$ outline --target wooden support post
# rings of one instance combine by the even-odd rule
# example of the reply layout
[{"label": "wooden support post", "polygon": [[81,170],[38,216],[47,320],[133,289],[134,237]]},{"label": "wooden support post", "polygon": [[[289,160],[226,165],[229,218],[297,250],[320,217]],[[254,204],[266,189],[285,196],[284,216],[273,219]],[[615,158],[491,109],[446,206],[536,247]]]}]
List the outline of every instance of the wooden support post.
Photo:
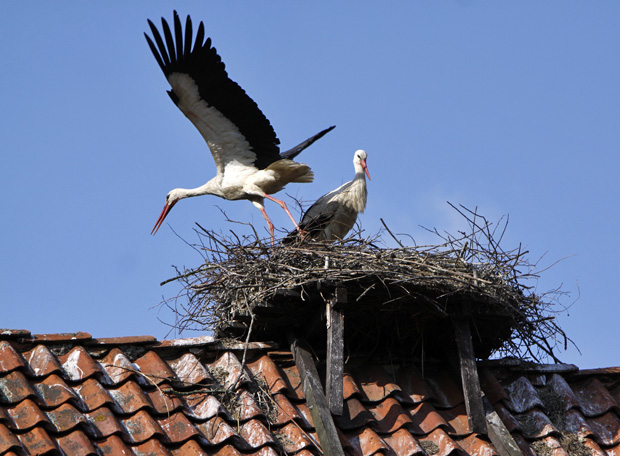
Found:
[{"label": "wooden support post", "polygon": [[322,453],[327,456],[344,456],[344,451],[340,442],[335,424],[328,405],[314,361],[305,341],[297,337],[289,329],[288,337],[293,355],[302,380],[302,386],[306,399],[320,443]]},{"label": "wooden support post", "polygon": [[518,445],[486,397],[483,398],[483,399],[486,416],[489,438],[500,456],[524,456]]},{"label": "wooden support post", "polygon": [[327,353],[326,394],[330,410],[334,415],[342,415],[343,409],[343,386],[344,364],[344,314],[341,305],[347,302],[347,292],[345,287],[337,286],[327,304],[326,310],[327,314]]},{"label": "wooden support post", "polygon": [[487,434],[487,428],[482,398],[482,394],[479,379],[471,335],[469,318],[454,319],[456,340],[459,354],[461,377],[464,396],[470,431],[482,434]]}]

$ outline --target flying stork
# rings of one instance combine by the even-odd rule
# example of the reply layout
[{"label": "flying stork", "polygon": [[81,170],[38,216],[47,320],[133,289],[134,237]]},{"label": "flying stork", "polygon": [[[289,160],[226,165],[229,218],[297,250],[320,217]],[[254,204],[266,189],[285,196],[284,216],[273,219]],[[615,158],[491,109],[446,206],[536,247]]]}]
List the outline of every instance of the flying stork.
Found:
[{"label": "flying stork", "polygon": [[171,87],[168,93],[174,103],[194,125],[206,141],[215,162],[217,170],[216,176],[201,186],[193,189],[175,188],[167,194],[165,205],[151,233],[155,234],[172,208],[180,199],[201,195],[214,195],[229,200],[249,200],[260,210],[268,225],[272,244],[274,244],[274,227],[264,208],[264,198],[277,202],[286,212],[299,231],[300,229],[287,207],[286,203],[271,196],[285,187],[289,182],[308,183],[313,181],[313,173],[308,165],[291,160],[308,146],[334,128],[327,128],[283,154],[279,152],[279,141],[271,124],[255,103],[238,84],[228,77],[225,66],[209,38],[205,39],[204,24],[200,22],[192,48],[192,20],[187,16],[184,33],[178,14],[174,10],[174,35],[166,20],[162,18],[163,37],[152,22],[147,20],[153,36],[153,40],[145,33],[148,44]]},{"label": "flying stork", "polygon": [[[358,213],[363,213],[365,208],[367,199],[366,176],[370,179],[366,162],[368,154],[363,150],[357,150],[354,155],[353,163],[355,170],[355,175],[353,179],[321,197],[305,212],[299,225],[301,229],[306,233],[306,237],[314,240],[331,242],[344,238],[356,222]],[[286,243],[291,243],[299,234],[295,231],[289,234],[285,240]]]}]

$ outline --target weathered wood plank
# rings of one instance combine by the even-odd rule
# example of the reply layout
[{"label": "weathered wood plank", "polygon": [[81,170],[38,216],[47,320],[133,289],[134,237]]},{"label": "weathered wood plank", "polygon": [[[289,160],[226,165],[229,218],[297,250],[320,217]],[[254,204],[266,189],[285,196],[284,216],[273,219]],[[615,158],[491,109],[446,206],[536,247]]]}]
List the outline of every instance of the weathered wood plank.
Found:
[{"label": "weathered wood plank", "polygon": [[482,395],[472,341],[469,323],[469,319],[454,319],[455,332],[460,362],[460,367],[462,384],[470,431],[482,434],[487,434],[487,427],[482,399]]},{"label": "weathered wood plank", "polygon": [[343,386],[344,364],[344,313],[341,307],[342,304],[346,303],[346,289],[343,287],[337,287],[326,306],[327,318],[327,362],[326,385],[326,395],[331,412],[336,415],[341,415],[343,411]]},{"label": "weathered wood plank", "polygon": [[299,338],[290,330],[287,333],[293,355],[302,380],[302,386],[306,399],[320,443],[323,454],[327,456],[344,456],[344,452],[339,439],[335,424],[328,405],[314,361],[305,341]]},{"label": "weathered wood plank", "polygon": [[486,397],[484,397],[484,406],[486,417],[489,438],[500,456],[524,456],[518,445],[506,427],[497,413],[493,408]]}]

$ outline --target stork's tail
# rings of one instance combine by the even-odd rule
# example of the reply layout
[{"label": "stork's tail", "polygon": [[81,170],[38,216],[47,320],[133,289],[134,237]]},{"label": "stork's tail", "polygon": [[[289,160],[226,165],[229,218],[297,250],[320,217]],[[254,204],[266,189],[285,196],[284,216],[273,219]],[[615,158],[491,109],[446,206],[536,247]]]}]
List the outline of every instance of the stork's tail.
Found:
[{"label": "stork's tail", "polygon": [[311,137],[294,147],[280,154],[281,159],[288,159],[292,160],[304,150],[326,134],[335,128],[335,126],[332,126],[326,129],[325,129]]}]

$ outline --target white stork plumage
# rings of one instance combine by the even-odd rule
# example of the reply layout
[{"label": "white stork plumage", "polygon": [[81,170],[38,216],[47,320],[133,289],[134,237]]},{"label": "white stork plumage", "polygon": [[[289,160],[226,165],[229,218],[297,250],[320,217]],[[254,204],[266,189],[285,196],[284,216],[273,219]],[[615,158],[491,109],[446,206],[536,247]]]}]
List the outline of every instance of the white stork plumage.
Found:
[{"label": "white stork plumage", "polygon": [[[332,242],[344,238],[354,225],[359,213],[363,213],[366,205],[367,197],[366,176],[370,179],[366,162],[368,154],[363,150],[357,150],[354,155],[353,163],[355,170],[355,175],[353,179],[319,198],[304,214],[299,226],[306,234],[303,239],[309,238],[314,240]],[[295,230],[287,236],[286,243],[290,243],[299,235]]]},{"label": "white stork plumage", "polygon": [[192,48],[193,34],[191,18],[187,16],[184,33],[178,14],[174,10],[174,36],[167,22],[162,18],[163,38],[153,23],[147,20],[153,35],[153,40],[145,33],[147,41],[158,63],[171,86],[168,94],[177,106],[199,131],[207,143],[216,165],[217,175],[202,186],[192,189],[177,188],[168,193],[165,205],[151,233],[155,234],[172,208],[180,199],[201,195],[214,195],[229,200],[249,200],[260,210],[268,225],[273,246],[274,240],[274,227],[264,208],[265,198],[276,202],[286,211],[298,230],[300,229],[284,202],[271,196],[292,182],[305,183],[313,182],[313,174],[309,166],[292,160],[299,153],[333,128],[326,129],[286,152],[279,154],[279,141],[269,121],[242,88],[228,77],[225,66],[209,38],[205,39],[204,24],[200,22]]}]

